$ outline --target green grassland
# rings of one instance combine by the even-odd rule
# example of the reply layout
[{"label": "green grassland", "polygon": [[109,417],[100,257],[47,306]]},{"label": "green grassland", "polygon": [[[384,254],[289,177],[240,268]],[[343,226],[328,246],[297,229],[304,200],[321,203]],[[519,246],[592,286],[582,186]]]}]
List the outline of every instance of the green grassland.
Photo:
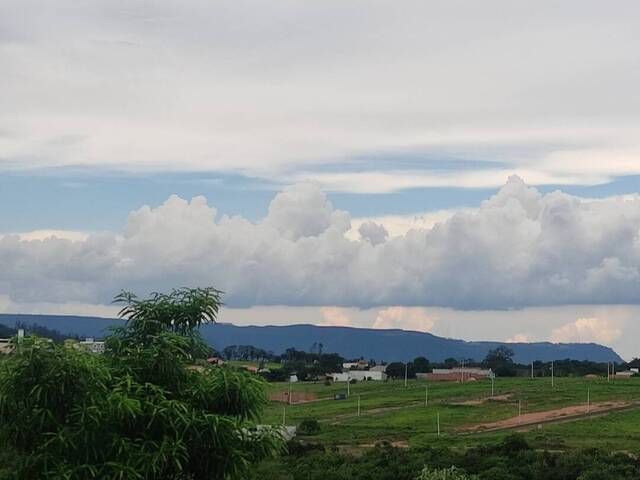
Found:
[{"label": "green grassland", "polygon": [[[625,450],[640,450],[640,377],[608,382],[604,379],[568,378],[556,378],[552,388],[550,378],[525,379],[499,378],[495,382],[495,400],[491,400],[491,384],[490,380],[463,383],[431,382],[411,379],[405,389],[404,381],[372,382],[361,382],[351,385],[350,397],[345,400],[333,400],[334,393],[346,393],[346,383],[337,383],[326,386],[322,383],[295,383],[291,385],[292,390],[317,394],[319,401],[291,405],[271,402],[265,414],[264,423],[281,424],[285,413],[287,425],[296,425],[305,418],[316,418],[321,424],[321,432],[308,440],[332,445],[361,446],[383,441],[399,442],[415,446],[434,445],[466,447],[495,441],[511,432],[501,432],[468,434],[460,431],[465,426],[511,418],[518,415],[518,403],[522,404],[522,413],[529,413],[577,405],[586,405],[588,390],[591,402],[617,401],[638,402],[638,410],[633,409],[602,414],[593,414],[583,419],[531,427],[524,433],[533,445],[541,448],[560,449],[589,446]],[[289,383],[275,383],[268,386],[271,391],[289,390]],[[437,436],[436,418],[439,413],[441,436]],[[425,406],[425,390],[428,386],[428,406]],[[358,397],[360,401],[360,416],[358,416]]]}]

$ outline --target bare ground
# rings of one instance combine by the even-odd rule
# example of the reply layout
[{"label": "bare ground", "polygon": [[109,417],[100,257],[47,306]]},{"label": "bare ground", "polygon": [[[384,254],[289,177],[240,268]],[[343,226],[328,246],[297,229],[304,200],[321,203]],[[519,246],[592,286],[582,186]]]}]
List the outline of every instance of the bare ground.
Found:
[{"label": "bare ground", "polygon": [[516,416],[499,421],[471,425],[461,428],[458,432],[465,433],[475,433],[496,431],[508,429],[516,429],[521,427],[534,426],[539,424],[565,420],[583,417],[587,415],[602,413],[614,410],[623,409],[634,405],[628,402],[616,401],[592,403],[587,410],[586,404],[577,405],[550,410],[528,413],[524,413],[520,416]]}]

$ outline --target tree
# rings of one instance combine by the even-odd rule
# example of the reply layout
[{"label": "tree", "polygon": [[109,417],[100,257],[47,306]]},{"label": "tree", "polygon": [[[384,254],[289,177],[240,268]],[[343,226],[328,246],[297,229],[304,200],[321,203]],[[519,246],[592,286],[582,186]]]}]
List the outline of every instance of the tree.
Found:
[{"label": "tree", "polygon": [[147,301],[124,292],[115,299],[125,304],[120,315],[127,320],[125,326],[114,329],[107,339],[105,356],[93,355],[76,348],[38,340],[3,362],[0,374],[0,447],[11,454],[12,462],[0,469],[0,478],[147,479],[247,479],[252,463],[277,452],[283,445],[278,433],[252,428],[266,402],[264,381],[256,376],[226,368],[206,367],[200,372],[188,368],[197,352],[207,350],[197,330],[201,325],[215,321],[221,303],[219,290],[209,289],[177,289],[168,294],[154,294]]},{"label": "tree", "polygon": [[[393,362],[388,364],[385,372],[389,377],[394,379],[399,378],[404,378],[405,374],[405,364],[401,362]],[[409,362],[406,366],[406,372],[408,378],[415,378],[416,371],[413,363]]]},{"label": "tree", "polygon": [[430,368],[430,364],[429,360],[424,357],[418,357],[414,359],[413,363],[415,371],[415,372],[422,373],[426,373],[428,372]]},{"label": "tree", "polygon": [[443,363],[444,364],[444,368],[450,369],[458,366],[459,364],[458,360],[454,358],[450,357],[448,358],[446,358]]},{"label": "tree", "polygon": [[400,362],[392,362],[387,365],[386,369],[386,373],[390,378],[394,379],[404,377],[405,371],[405,367],[404,363]]},{"label": "tree", "polygon": [[489,351],[483,362],[483,365],[493,370],[496,375],[501,376],[516,376],[516,368],[512,358],[514,354],[513,350],[503,345]]}]

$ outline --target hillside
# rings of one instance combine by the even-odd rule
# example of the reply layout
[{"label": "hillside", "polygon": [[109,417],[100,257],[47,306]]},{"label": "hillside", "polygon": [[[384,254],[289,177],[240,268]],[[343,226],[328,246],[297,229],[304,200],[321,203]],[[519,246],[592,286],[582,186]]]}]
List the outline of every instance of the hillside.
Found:
[{"label": "hillside", "polygon": [[[481,360],[492,349],[504,344],[500,342],[470,342],[439,337],[428,333],[399,330],[387,330],[341,327],[324,327],[309,325],[271,326],[238,326],[224,323],[203,327],[200,332],[210,345],[219,350],[228,345],[253,345],[278,354],[290,347],[307,351],[314,342],[323,344],[324,351],[338,353],[347,358],[363,357],[380,361],[407,361],[421,355],[428,357],[432,361],[441,361],[449,357]],[[527,363],[533,360],[545,361],[567,359],[601,361],[623,361],[611,348],[595,344],[556,344],[541,342],[509,344],[514,352],[514,361],[521,363]],[[43,315],[0,314],[0,323],[11,327],[17,322],[41,325],[64,333],[82,336],[99,337],[104,335],[108,327],[120,324],[120,320],[94,317]]]}]

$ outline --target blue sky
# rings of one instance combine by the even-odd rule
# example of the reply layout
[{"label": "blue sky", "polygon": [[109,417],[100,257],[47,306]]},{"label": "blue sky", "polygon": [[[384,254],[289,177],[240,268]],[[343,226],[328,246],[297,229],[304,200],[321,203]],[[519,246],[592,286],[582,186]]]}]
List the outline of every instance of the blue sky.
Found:
[{"label": "blue sky", "polygon": [[317,3],[291,1],[140,1],[98,0],[94,2],[7,0],[0,9],[0,311],[114,314],[108,300],[122,287],[142,293],[183,284],[212,284],[227,291],[228,317],[239,323],[309,322],[361,326],[413,328],[441,334],[511,340],[596,341],[613,345],[630,355],[639,354],[629,340],[640,334],[640,195],[640,3],[623,0],[614,9],[596,0],[568,0],[559,4],[504,0],[439,2],[411,0],[398,5],[383,1],[333,0]]},{"label": "blue sky", "polygon": [[[243,176],[212,172],[182,173],[140,173],[85,171],[61,169],[30,172],[5,172],[0,178],[0,203],[14,207],[2,210],[0,220],[5,233],[47,229],[63,229],[87,231],[114,230],[122,227],[129,213],[143,205],[158,206],[174,193],[186,199],[203,194],[222,214],[237,215],[256,221],[264,217],[271,199],[282,186],[277,183]],[[498,188],[472,188],[436,187],[432,188],[415,188],[385,193],[328,192],[329,198],[337,208],[347,210],[355,217],[372,217],[384,215],[404,215],[464,207],[476,207],[484,200],[496,192]],[[640,176],[625,176],[601,185],[543,185],[538,187],[541,192],[549,192],[559,188],[568,193],[584,197],[595,198],[635,193],[640,190]],[[368,163],[363,161],[359,165],[365,169]]]}]

